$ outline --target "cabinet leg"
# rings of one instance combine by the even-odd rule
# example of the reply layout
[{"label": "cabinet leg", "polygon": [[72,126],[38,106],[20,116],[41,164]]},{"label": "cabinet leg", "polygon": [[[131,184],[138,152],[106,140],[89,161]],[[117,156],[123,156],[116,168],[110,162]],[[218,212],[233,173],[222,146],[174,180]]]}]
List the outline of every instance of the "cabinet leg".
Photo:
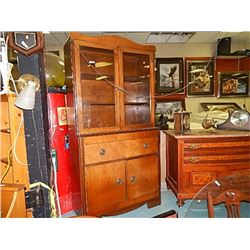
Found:
[{"label": "cabinet leg", "polygon": [[178,199],[176,203],[177,204],[179,208],[183,206],[185,203],[183,200],[184,199]]},{"label": "cabinet leg", "polygon": [[156,198],[158,199],[151,200],[147,202],[147,207],[150,208],[157,206],[161,204],[160,199],[161,198]]}]

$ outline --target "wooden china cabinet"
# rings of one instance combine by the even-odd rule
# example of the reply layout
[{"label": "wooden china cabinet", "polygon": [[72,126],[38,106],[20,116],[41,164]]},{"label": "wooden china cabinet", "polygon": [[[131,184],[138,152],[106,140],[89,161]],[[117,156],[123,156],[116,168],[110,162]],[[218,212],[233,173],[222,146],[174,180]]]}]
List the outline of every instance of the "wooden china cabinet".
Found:
[{"label": "wooden china cabinet", "polygon": [[94,37],[84,36],[77,33],[70,33],[70,37],[64,47],[66,80],[68,92],[67,97],[67,106],[71,155],[73,163],[78,166],[81,191],[81,214],[99,216],[116,214],[131,210],[145,203],[150,207],[160,204],[160,179],[159,156],[159,131],[154,125],[154,114],[155,110],[154,95],[154,46],[139,45],[127,39],[116,36],[104,36]]}]

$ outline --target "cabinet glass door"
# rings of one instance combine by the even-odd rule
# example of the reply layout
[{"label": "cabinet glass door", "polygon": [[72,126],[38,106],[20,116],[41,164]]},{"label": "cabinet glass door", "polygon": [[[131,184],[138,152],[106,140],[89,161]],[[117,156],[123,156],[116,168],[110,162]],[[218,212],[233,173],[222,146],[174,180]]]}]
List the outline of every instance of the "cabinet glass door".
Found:
[{"label": "cabinet glass door", "polygon": [[81,95],[82,117],[80,117],[81,122],[83,123],[82,128],[85,129],[95,129],[117,127],[116,102],[116,92],[113,86],[115,80],[114,51],[110,50],[80,46],[80,67]]},{"label": "cabinet glass door", "polygon": [[150,62],[149,55],[144,54],[132,53],[123,53],[123,72],[124,94],[124,122],[125,126],[141,124],[150,124]]}]

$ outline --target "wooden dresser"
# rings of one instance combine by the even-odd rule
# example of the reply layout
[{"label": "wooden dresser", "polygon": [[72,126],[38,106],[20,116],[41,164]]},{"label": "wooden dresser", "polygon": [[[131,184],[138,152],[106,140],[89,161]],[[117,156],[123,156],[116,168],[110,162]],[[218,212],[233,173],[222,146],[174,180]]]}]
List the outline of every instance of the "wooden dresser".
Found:
[{"label": "wooden dresser", "polygon": [[169,131],[164,131],[166,135],[166,184],[174,193],[177,197],[177,204],[182,207],[185,199],[192,199],[197,192],[205,185],[218,177],[236,174],[246,172],[246,174],[250,174],[250,133],[245,131],[239,131],[217,130],[213,133],[199,130],[193,130],[183,135],[175,134],[173,130],[167,130]]},{"label": "wooden dresser", "polygon": [[66,81],[67,85],[67,109],[69,132],[70,157],[75,168],[79,170],[79,178],[81,193],[80,209],[82,215],[98,216],[109,215],[125,212],[146,203],[149,207],[160,204],[160,179],[159,156],[159,131],[154,125],[155,120],[154,85],[155,81],[154,72],[154,58],[155,46],[139,45],[127,39],[116,36],[89,37],[72,32],[64,48]]}]

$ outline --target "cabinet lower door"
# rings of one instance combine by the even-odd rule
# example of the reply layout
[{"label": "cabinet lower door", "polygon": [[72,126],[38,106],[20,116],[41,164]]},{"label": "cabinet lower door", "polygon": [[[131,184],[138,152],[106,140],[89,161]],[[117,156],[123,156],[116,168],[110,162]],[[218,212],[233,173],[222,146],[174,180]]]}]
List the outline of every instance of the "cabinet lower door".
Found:
[{"label": "cabinet lower door", "polygon": [[150,155],[152,156],[147,156],[127,161],[126,164],[127,189],[127,198],[130,199],[137,198],[141,196],[155,192],[159,189],[159,176],[158,159],[157,155]]},{"label": "cabinet lower door", "polygon": [[105,212],[105,208],[116,204],[120,202],[125,200],[126,196],[125,166],[125,161],[110,163],[86,167],[85,170],[86,195],[87,203],[87,213],[91,215],[91,212],[96,213],[96,211]]}]

